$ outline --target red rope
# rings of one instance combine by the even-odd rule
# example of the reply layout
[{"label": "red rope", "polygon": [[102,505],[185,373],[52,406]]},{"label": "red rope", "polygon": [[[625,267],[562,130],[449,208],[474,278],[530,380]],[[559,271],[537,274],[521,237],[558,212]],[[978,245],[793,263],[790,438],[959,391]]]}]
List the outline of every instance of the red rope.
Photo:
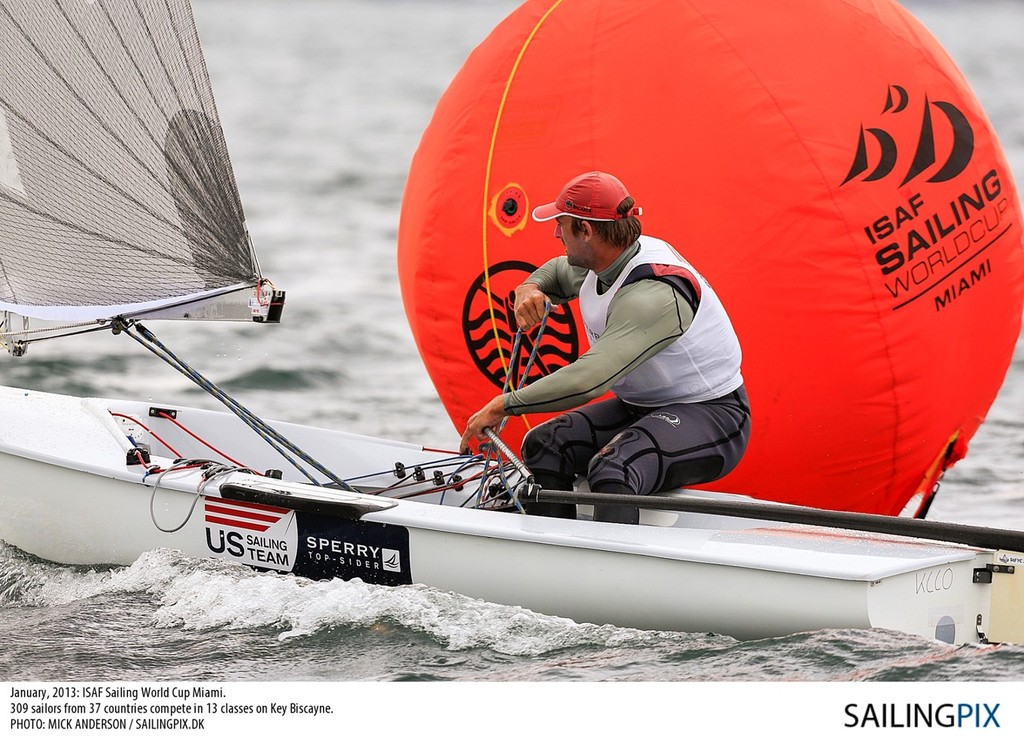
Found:
[{"label": "red rope", "polygon": [[[166,413],[160,412],[158,417],[168,420],[178,427],[179,429],[236,466],[247,468],[247,465],[242,464],[208,442],[189,429],[174,418]],[[176,458],[184,458],[182,454],[156,433],[150,428],[134,417],[119,413],[111,412],[112,416],[126,419],[136,424],[142,428],[173,453]]]},{"label": "red rope", "polygon": [[171,422],[184,432],[211,450],[238,467],[248,468],[248,466],[234,459],[199,436],[190,430],[174,418],[166,413],[161,412],[157,415]]},{"label": "red rope", "polygon": [[182,455],[178,451],[151,429],[135,418],[121,413],[111,412],[112,416],[126,419],[136,424],[142,428],[163,445],[177,458],[182,458]]}]

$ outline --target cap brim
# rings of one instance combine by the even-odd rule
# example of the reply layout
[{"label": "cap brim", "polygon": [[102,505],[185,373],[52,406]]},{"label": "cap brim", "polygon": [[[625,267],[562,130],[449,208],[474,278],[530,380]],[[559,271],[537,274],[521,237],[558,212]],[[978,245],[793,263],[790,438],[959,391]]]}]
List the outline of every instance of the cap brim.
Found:
[{"label": "cap brim", "polygon": [[542,205],[535,208],[532,213],[533,220],[540,222],[548,221],[556,218],[562,215],[568,215],[564,211],[560,210],[555,202]]}]

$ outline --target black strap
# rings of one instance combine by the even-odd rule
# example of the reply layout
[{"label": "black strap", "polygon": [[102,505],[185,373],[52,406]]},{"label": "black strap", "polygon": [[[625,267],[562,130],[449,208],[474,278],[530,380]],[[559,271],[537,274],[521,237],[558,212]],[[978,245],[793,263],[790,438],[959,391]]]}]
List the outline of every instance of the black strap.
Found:
[{"label": "black strap", "polygon": [[637,265],[627,276],[621,285],[625,286],[645,279],[652,279],[666,283],[673,287],[683,298],[695,314],[699,306],[701,297],[701,287],[696,275],[684,267],[678,265],[664,264],[648,264]]}]

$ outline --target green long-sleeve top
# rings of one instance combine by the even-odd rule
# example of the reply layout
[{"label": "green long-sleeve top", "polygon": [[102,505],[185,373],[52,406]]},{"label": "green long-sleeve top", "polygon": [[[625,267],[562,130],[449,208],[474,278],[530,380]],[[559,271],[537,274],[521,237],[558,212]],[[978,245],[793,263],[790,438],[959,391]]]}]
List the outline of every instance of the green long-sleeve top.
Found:
[{"label": "green long-sleeve top", "polygon": [[[672,286],[659,280],[644,279],[620,288],[609,302],[605,332],[577,360],[519,390],[510,391],[503,399],[504,410],[511,415],[571,409],[603,395],[617,382],[638,366],[682,336],[692,322],[694,314],[690,306]],[[564,255],[548,261],[524,281],[535,284],[556,305],[576,299],[589,269],[571,266]],[[627,249],[606,269],[597,274],[600,292],[612,285],[639,249],[637,244]]]}]

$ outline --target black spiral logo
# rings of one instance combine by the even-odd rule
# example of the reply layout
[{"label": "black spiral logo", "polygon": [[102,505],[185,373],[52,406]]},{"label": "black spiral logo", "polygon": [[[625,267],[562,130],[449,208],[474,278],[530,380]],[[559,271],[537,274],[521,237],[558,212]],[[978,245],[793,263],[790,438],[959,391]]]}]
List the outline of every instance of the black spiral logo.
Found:
[{"label": "black spiral logo", "polygon": [[[522,376],[534,347],[537,331],[522,336],[519,354],[513,366],[505,368],[513,358],[511,354],[518,328],[514,315],[514,289],[537,268],[525,261],[505,261],[489,268],[489,290],[483,273],[475,279],[467,292],[463,308],[462,325],[467,348],[476,366],[497,387],[502,388],[510,371],[512,387],[520,387]],[[576,360],[579,355],[579,338],[575,320],[568,305],[554,305],[552,309],[528,378],[528,383]]]}]

